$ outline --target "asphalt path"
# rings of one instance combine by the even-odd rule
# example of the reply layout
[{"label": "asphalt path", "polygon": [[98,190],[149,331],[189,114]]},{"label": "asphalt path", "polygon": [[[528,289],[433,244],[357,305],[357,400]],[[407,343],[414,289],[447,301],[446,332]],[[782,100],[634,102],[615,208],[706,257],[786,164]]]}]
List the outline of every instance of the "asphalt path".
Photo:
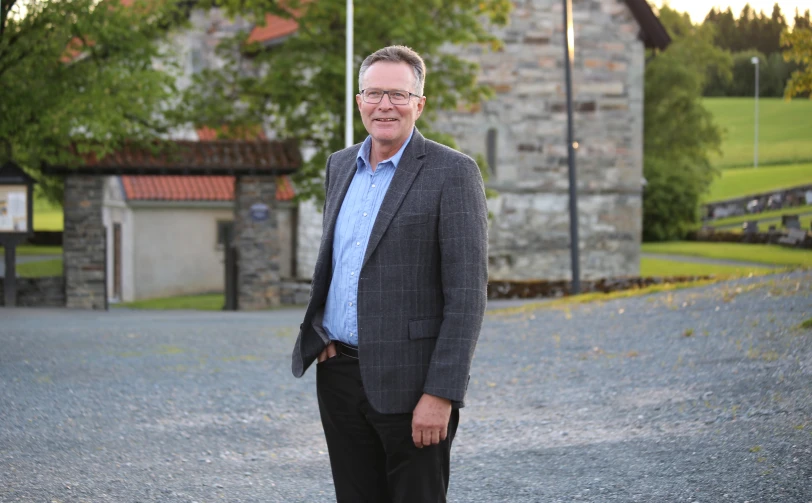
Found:
[{"label": "asphalt path", "polygon": [[[812,494],[812,332],[799,326],[812,316],[812,271],[736,280],[708,286],[598,303],[547,306],[521,305],[488,312],[477,349],[467,399],[452,453],[451,502],[693,502],[810,503]],[[290,353],[302,315],[301,308],[257,313],[149,312],[118,309],[106,312],[19,308],[0,310],[0,502],[118,503],[131,502],[242,502],[327,503],[335,499],[315,397],[313,368],[300,380],[290,375]]]},{"label": "asphalt path", "polygon": [[693,263],[736,266],[745,267],[751,267],[768,268],[772,267],[779,268],[785,266],[757,262],[733,260],[734,259],[722,259],[674,254],[648,253],[641,253],[641,258],[646,258]]},{"label": "asphalt path", "polygon": [[[34,262],[38,262],[52,260],[61,258],[61,255],[17,255],[15,259],[17,264],[21,264]],[[5,277],[5,258],[3,254],[0,254],[0,277]]]}]

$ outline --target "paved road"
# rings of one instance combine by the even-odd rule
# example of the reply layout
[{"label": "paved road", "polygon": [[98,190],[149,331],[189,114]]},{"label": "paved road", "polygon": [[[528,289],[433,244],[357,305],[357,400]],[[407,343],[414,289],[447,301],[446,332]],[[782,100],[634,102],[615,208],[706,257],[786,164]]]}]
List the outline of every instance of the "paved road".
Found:
[{"label": "paved road", "polygon": [[[697,502],[810,503],[812,495],[812,332],[797,327],[812,315],[812,272],[794,272],[630,299],[552,309],[522,307],[489,312],[476,354],[469,392],[454,450],[450,502],[494,502]],[[291,378],[289,356],[302,310],[255,313],[141,312],[122,310],[100,313],[63,310],[0,309],[0,501],[6,503],[245,502],[324,503],[333,501],[331,479],[315,403],[313,370],[300,380]]]}]

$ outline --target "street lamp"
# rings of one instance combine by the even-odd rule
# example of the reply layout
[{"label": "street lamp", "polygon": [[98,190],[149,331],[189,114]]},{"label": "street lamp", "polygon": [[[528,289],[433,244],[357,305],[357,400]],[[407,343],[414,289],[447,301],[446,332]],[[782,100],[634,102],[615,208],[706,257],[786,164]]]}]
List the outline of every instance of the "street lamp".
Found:
[{"label": "street lamp", "polygon": [[754,150],[754,167],[758,168],[758,140],[759,136],[758,132],[759,122],[759,58],[755,56],[751,58],[751,63],[755,65],[755,127]]},{"label": "street lamp", "polygon": [[580,294],[579,240],[578,233],[577,188],[575,161],[575,150],[578,146],[573,137],[572,69],[574,57],[574,33],[572,13],[572,0],[563,0],[563,10],[565,53],[565,71],[567,106],[567,137],[568,159],[569,191],[570,244],[572,279],[571,294]]}]

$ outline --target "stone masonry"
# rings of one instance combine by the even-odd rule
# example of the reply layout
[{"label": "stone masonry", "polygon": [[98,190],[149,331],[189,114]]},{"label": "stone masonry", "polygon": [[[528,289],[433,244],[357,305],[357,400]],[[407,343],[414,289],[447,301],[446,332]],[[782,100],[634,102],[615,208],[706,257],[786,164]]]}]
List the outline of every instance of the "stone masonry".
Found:
[{"label": "stone masonry", "polygon": [[[490,275],[493,280],[528,279],[570,279],[565,72],[562,3],[555,0],[515,1],[509,25],[493,30],[505,44],[498,53],[474,46],[459,53],[481,65],[479,81],[493,86],[495,98],[480,105],[440,114],[436,127],[454,136],[462,152],[494,159],[488,184],[500,194],[488,202],[493,216],[490,229]],[[576,0],[573,4],[575,47],[573,82],[574,122],[578,192],[581,275],[585,279],[638,275],[641,226],[644,44],[637,37],[640,28],[623,0]],[[495,152],[487,152],[487,136],[495,137]]]},{"label": "stone masonry", "polygon": [[64,199],[64,222],[63,245],[65,288],[65,305],[69,308],[94,309],[102,310],[106,308],[105,275],[105,231],[102,219],[102,210],[104,178],[100,176],[88,176],[72,175],[65,178]]},{"label": "stone masonry", "polygon": [[[16,302],[17,307],[65,307],[65,283],[63,277],[43,277],[33,278],[17,277],[16,282],[17,295]],[[4,278],[0,278],[0,306],[4,305],[5,300],[4,289]]]},{"label": "stone masonry", "polygon": [[[243,310],[258,310],[280,305],[281,299],[280,255],[280,241],[276,211],[276,178],[272,176],[243,176],[237,178],[235,186],[235,238],[239,256],[238,291],[238,309]],[[264,219],[252,217],[252,205],[254,215],[263,208],[254,205],[267,205],[269,215]]]}]

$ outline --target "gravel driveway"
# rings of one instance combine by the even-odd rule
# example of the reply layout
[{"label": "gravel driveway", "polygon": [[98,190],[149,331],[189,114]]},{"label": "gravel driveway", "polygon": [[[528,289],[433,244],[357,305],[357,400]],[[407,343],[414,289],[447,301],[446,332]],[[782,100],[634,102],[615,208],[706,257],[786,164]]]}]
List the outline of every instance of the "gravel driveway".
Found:
[{"label": "gravel driveway", "polygon": [[[476,353],[469,392],[452,455],[450,502],[751,502],[812,503],[812,332],[798,326],[812,315],[812,272],[795,272],[601,303],[490,311]],[[313,371],[298,381],[291,376],[289,356],[302,314],[300,310],[248,313],[139,312],[119,310],[103,313],[62,310],[0,309],[0,502],[184,502],[334,502],[327,457],[316,406]]]}]

